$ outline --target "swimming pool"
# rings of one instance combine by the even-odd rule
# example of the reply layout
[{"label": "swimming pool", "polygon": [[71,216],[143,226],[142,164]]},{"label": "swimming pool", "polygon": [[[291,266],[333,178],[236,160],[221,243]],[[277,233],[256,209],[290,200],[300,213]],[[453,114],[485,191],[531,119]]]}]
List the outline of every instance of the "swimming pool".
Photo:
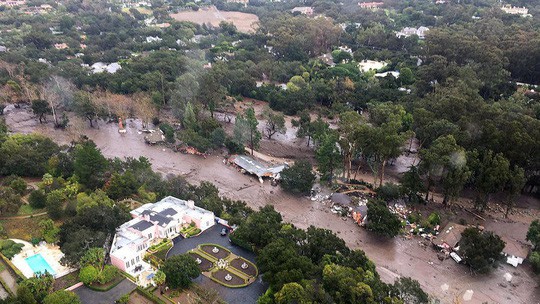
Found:
[{"label": "swimming pool", "polygon": [[46,272],[45,271],[54,276],[56,274],[55,272],[46,261],[41,254],[36,254],[32,256],[25,259],[26,262],[30,267],[34,273],[34,274],[38,274]]}]

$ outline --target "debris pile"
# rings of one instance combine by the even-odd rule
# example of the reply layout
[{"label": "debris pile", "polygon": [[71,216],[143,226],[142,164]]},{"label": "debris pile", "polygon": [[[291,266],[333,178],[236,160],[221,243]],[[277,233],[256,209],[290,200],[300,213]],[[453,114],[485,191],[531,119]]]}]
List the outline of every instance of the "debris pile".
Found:
[{"label": "debris pile", "polygon": [[199,151],[195,148],[190,146],[177,145],[179,146],[175,146],[174,149],[175,152],[179,152],[185,154],[195,155],[202,156],[205,158],[207,157],[207,154]]}]

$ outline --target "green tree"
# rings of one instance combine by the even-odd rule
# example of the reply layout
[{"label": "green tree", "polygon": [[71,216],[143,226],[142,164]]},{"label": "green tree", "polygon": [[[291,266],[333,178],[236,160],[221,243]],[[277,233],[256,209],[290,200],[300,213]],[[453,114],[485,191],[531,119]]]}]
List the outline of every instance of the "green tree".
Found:
[{"label": "green tree", "polygon": [[[443,204],[446,205],[458,197],[465,184],[469,179],[472,173],[469,169],[467,165],[462,162],[465,161],[464,151],[461,151],[455,154],[445,175],[442,180],[443,192]],[[462,159],[461,161],[457,159]]]},{"label": "green tree", "polygon": [[540,271],[540,253],[537,251],[535,251],[531,253],[528,259],[533,267],[533,269],[535,273],[539,273]]},{"label": "green tree", "polygon": [[367,277],[374,275],[370,273],[365,272],[360,268],[356,269],[334,264],[329,264],[324,266],[322,274],[322,279],[324,288],[333,298],[338,303],[366,303],[370,304],[375,303],[373,291],[369,285],[363,281],[368,281]]},{"label": "green tree", "polygon": [[374,202],[372,201],[367,204],[368,209],[367,214],[367,223],[366,227],[370,230],[375,232],[381,235],[389,237],[394,237],[398,235],[401,228],[401,222],[395,214],[391,213],[387,206],[384,203],[376,201]]},{"label": "green tree", "polygon": [[343,240],[335,235],[331,230],[313,227],[315,226],[310,226],[306,231],[304,240],[300,242],[300,250],[301,254],[307,257],[316,264],[319,264],[325,255],[331,255],[340,254],[344,256],[348,255],[350,251]]},{"label": "green tree", "polygon": [[45,241],[50,244],[55,244],[58,240],[58,234],[60,230],[54,223],[51,219],[47,219],[39,222],[39,227],[42,229],[41,233]]},{"label": "green tree", "polygon": [[[445,186],[445,203],[449,200],[450,196],[456,196],[461,189],[469,174],[466,164],[467,160],[463,153],[463,149],[457,145],[455,138],[451,135],[441,137],[437,138],[429,148],[420,151],[420,155],[421,161],[419,165],[419,170],[426,175],[427,182],[426,191],[426,196],[425,200],[428,200],[429,192],[434,183],[444,180],[448,175],[449,180]],[[451,172],[455,175],[454,179],[449,172]]]},{"label": "green tree", "polygon": [[531,242],[533,244],[533,248],[534,250],[538,250],[540,242],[540,220],[536,219],[537,220],[532,221],[527,232],[526,236],[526,240]]},{"label": "green tree", "polygon": [[13,214],[17,213],[19,209],[22,204],[21,196],[15,192],[12,188],[6,187],[0,187],[0,213],[9,213]]},{"label": "green tree", "polygon": [[79,179],[81,183],[92,189],[100,187],[103,185],[103,176],[108,166],[108,162],[101,152],[92,141],[86,140],[76,145],[74,153],[74,173]]},{"label": "green tree", "polygon": [[178,119],[183,119],[186,107],[188,103],[193,104],[196,100],[197,95],[199,91],[199,84],[195,76],[191,73],[186,73],[179,76],[176,80],[174,84],[175,87],[172,93],[171,105],[173,112]]},{"label": "green tree", "polygon": [[258,130],[258,121],[255,115],[254,109],[251,107],[246,109],[243,115],[239,113],[236,118],[234,132],[234,138],[237,143],[242,145],[246,143],[251,150],[251,154],[253,154],[253,150],[258,147],[261,138],[261,134]]},{"label": "green tree", "polygon": [[507,184],[505,188],[505,192],[507,193],[507,197],[504,203],[506,205],[505,218],[508,218],[509,214],[511,211],[515,203],[515,201],[521,192],[526,183],[525,173],[524,169],[517,166],[514,166],[513,170],[509,173]]},{"label": "green tree", "polygon": [[494,154],[491,150],[483,153],[479,158],[474,169],[474,184],[478,193],[475,201],[475,205],[478,210],[483,211],[489,202],[491,195],[499,191],[503,190],[509,179],[511,173],[509,160],[501,153]]},{"label": "green tree", "polygon": [[402,195],[401,186],[400,188],[397,184],[391,183],[386,183],[378,188],[377,189],[377,196],[383,200],[387,202],[390,202],[398,199],[403,196]]},{"label": "green tree", "polygon": [[181,255],[177,255],[167,259],[163,264],[161,269],[165,275],[167,284],[171,288],[186,288],[190,286],[192,282],[190,281],[200,275],[200,270],[195,260],[190,256],[186,254]]},{"label": "green tree", "polygon": [[492,232],[483,232],[476,228],[466,228],[461,236],[459,252],[471,269],[476,272],[485,273],[490,271],[494,262],[498,261],[502,257],[501,253],[505,246],[505,242],[497,235]]},{"label": "green tree", "polygon": [[94,100],[90,93],[82,92],[77,92],[74,96],[74,105],[73,103],[75,113],[79,116],[88,120],[90,124],[90,127],[94,128],[94,119],[95,121],[100,114],[101,116],[101,110]]},{"label": "green tree", "polygon": [[275,295],[275,304],[287,304],[291,303],[306,304],[310,303],[307,297],[306,292],[303,287],[299,284],[295,282],[291,283],[284,284],[282,288]]},{"label": "green tree", "polygon": [[268,244],[278,235],[278,232],[281,228],[282,219],[281,214],[275,211],[274,207],[270,205],[266,205],[258,211],[250,214],[243,224],[242,224],[230,235],[231,241],[238,240],[260,249],[264,248]]},{"label": "green tree", "polygon": [[158,270],[155,274],[153,278],[154,282],[157,284],[160,289],[160,293],[163,293],[163,285],[166,281],[166,276],[164,272],[160,270]]},{"label": "green tree", "polygon": [[263,115],[266,120],[264,131],[268,139],[270,140],[274,134],[278,133],[282,134],[286,134],[285,118],[283,114],[274,112],[268,108],[266,108],[263,113]]},{"label": "green tree", "polygon": [[32,105],[31,105],[33,113],[38,116],[38,117],[40,124],[44,121],[46,122],[46,115],[52,113],[52,111],[47,101],[45,100],[40,99],[32,101]]},{"label": "green tree", "polygon": [[46,296],[43,301],[43,304],[79,304],[83,303],[80,300],[78,295],[71,291],[62,290],[58,290]]},{"label": "green tree", "polygon": [[213,118],[214,112],[219,106],[220,101],[225,97],[226,91],[225,87],[221,84],[219,79],[216,73],[211,72],[209,73],[204,73],[199,81],[199,92],[197,98],[202,104],[204,108],[210,111],[212,119]]},{"label": "green tree", "polygon": [[94,247],[89,249],[84,253],[84,254],[80,260],[79,264],[83,267],[86,266],[90,266],[88,265],[95,267],[99,272],[103,268],[105,260],[105,252],[103,248]]},{"label": "green tree", "polygon": [[363,119],[356,111],[348,111],[340,114],[339,123],[339,140],[338,142],[341,149],[341,154],[343,158],[344,169],[343,172],[344,176],[348,181],[350,178],[352,165],[352,161],[359,151],[359,141],[360,131],[366,128],[362,125]]},{"label": "green tree", "polygon": [[61,218],[63,214],[64,207],[65,201],[66,203],[66,198],[64,194],[61,190],[54,190],[47,194],[47,199],[46,206],[47,212],[50,217],[55,220]]},{"label": "green tree", "polygon": [[132,172],[128,171],[123,174],[114,173],[106,184],[105,189],[107,196],[114,200],[119,200],[132,197],[138,190],[141,185],[137,180],[135,176]]},{"label": "green tree", "polygon": [[59,244],[64,256],[61,261],[65,264],[76,267],[84,254],[89,248],[98,247],[102,247],[109,235],[114,235],[116,228],[130,219],[129,213],[123,208],[117,205],[113,206],[100,205],[92,207],[86,208],[77,213],[72,217],[66,220],[60,228],[59,238]]},{"label": "green tree", "polygon": [[384,177],[386,166],[389,160],[400,156],[403,148],[407,140],[412,137],[412,131],[408,131],[408,127],[405,123],[408,119],[408,115],[402,107],[393,108],[383,104],[372,107],[371,119],[374,124],[372,127],[364,127],[358,137],[359,144],[365,157],[370,165],[374,173],[378,172],[379,178],[379,186],[384,185]]},{"label": "green tree", "polygon": [[191,102],[187,102],[186,106],[185,107],[183,119],[183,127],[186,129],[197,130],[197,118]]},{"label": "green tree", "polygon": [[299,254],[298,249],[291,240],[287,240],[282,238],[278,238],[263,248],[259,253],[257,257],[257,264],[261,273],[263,274],[263,279],[268,282],[273,290],[280,290],[285,283],[298,282],[304,279],[310,278],[315,269],[313,264],[310,259]]},{"label": "green tree", "polygon": [[118,276],[118,268],[112,265],[105,265],[101,271],[98,277],[98,282],[101,284],[105,284],[112,281],[114,278]]},{"label": "green tree", "polygon": [[284,190],[294,193],[304,194],[310,191],[316,178],[314,173],[313,173],[311,164],[306,160],[299,160],[294,163],[291,167],[283,169],[280,174],[281,178],[281,185]]},{"label": "green tree", "polygon": [[417,203],[421,201],[420,193],[424,192],[425,188],[424,183],[419,173],[418,166],[411,166],[409,170],[402,175],[401,181],[401,185],[403,189],[403,193],[407,195],[410,202]]},{"label": "green tree", "polygon": [[427,293],[423,291],[418,281],[411,278],[405,277],[401,277],[397,279],[391,287],[391,292],[405,303],[410,304],[425,304],[429,303],[429,297]]},{"label": "green tree", "polygon": [[4,179],[4,184],[9,186],[11,188],[19,195],[24,195],[27,189],[27,184],[25,180],[20,177],[16,176],[11,176]]},{"label": "green tree", "polygon": [[30,289],[30,288],[25,285],[22,284],[18,286],[17,292],[16,303],[25,304],[37,304],[37,302],[35,298],[34,299],[34,295]]},{"label": "green tree", "polygon": [[82,267],[79,273],[79,280],[85,284],[88,285],[93,283],[97,281],[99,276],[99,270],[95,267],[91,265],[87,265],[87,266]]},{"label": "green tree", "polygon": [[6,138],[0,147],[0,174],[7,176],[11,175],[35,177],[40,177],[45,174],[49,158],[59,152],[59,147],[49,138],[34,134],[13,134]]},{"label": "green tree", "polygon": [[411,69],[406,67],[400,70],[400,74],[398,79],[402,85],[409,85],[413,83],[414,81],[414,75]]},{"label": "green tree", "polygon": [[54,280],[53,276],[47,273],[38,276],[27,279],[21,282],[19,286],[24,286],[29,289],[38,303],[42,303],[45,297],[52,292]]},{"label": "green tree", "polygon": [[333,133],[322,135],[321,142],[316,151],[316,158],[318,166],[318,171],[322,174],[321,178],[325,180],[332,181],[336,169],[340,164],[339,160],[341,156],[338,146],[337,139],[337,135]]}]

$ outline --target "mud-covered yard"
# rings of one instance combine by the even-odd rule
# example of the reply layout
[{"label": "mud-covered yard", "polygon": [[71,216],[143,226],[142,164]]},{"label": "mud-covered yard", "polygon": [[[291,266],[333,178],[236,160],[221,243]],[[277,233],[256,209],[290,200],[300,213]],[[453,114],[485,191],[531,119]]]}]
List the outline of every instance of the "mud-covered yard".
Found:
[{"label": "mud-covered yard", "polygon": [[[388,240],[377,237],[354,224],[350,219],[340,218],[330,212],[328,205],[302,197],[296,197],[285,193],[278,187],[272,187],[268,181],[261,185],[256,178],[241,174],[235,168],[225,165],[221,153],[217,152],[206,158],[176,153],[162,146],[149,146],[144,143],[144,134],[139,133],[140,121],[128,119],[125,134],[120,134],[115,124],[99,123],[99,128],[90,129],[85,122],[73,117],[70,129],[63,131],[52,128],[52,123],[40,125],[29,109],[16,109],[10,105],[5,111],[6,122],[12,132],[23,133],[37,132],[49,136],[61,144],[66,144],[83,134],[94,141],[106,157],[134,157],[145,156],[151,161],[155,170],[164,174],[178,174],[186,176],[187,180],[193,183],[209,181],[215,184],[223,195],[233,199],[243,200],[254,209],[271,203],[282,214],[285,220],[303,228],[313,225],[335,231],[352,249],[362,249],[375,262],[383,280],[391,283],[397,276],[407,276],[418,280],[424,289],[445,303],[483,303],[539,303],[540,293],[537,287],[538,278],[534,276],[526,264],[517,268],[504,264],[488,275],[472,276],[466,266],[458,265],[451,259],[439,261],[434,250],[421,244],[420,239],[397,238]],[[538,216],[538,200],[525,197],[520,200],[517,211],[507,221],[500,212],[490,211],[486,217],[487,221],[479,223],[501,235],[524,242],[529,223]],[[272,141],[264,140],[261,145],[263,152],[275,157],[297,158],[306,156],[312,158],[314,153],[306,144],[305,139],[297,139],[288,117],[287,122],[289,129],[286,134],[275,136]],[[410,157],[402,157],[388,170],[388,180],[396,180],[397,174],[412,162]],[[469,223],[475,223],[476,219],[469,213],[457,210],[443,210],[456,220],[463,218]],[[359,177],[372,183],[373,177],[368,172],[360,173]],[[512,282],[508,283],[504,277],[508,273],[512,275]],[[466,204],[468,200],[463,198],[459,204]],[[260,113],[258,105],[255,110]]]}]

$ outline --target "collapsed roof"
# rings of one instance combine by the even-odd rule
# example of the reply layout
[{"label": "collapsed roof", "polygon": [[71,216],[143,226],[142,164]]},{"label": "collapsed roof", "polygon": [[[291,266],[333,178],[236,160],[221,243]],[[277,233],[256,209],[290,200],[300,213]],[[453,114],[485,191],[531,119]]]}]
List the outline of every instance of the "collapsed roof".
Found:
[{"label": "collapsed roof", "polygon": [[269,164],[261,160],[253,158],[249,156],[245,155],[234,155],[230,157],[230,161],[246,171],[259,177],[259,178],[266,177],[271,177],[273,178],[278,177],[279,173],[287,166],[286,164],[274,165]]}]

